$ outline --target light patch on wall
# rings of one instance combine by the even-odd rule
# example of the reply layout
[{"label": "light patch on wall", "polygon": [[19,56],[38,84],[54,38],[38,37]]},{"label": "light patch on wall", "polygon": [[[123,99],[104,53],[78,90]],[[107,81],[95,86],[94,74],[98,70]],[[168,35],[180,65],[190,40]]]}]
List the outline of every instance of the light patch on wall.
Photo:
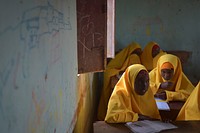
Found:
[{"label": "light patch on wall", "polygon": [[150,25],[146,25],[146,35],[149,36],[150,36],[151,32],[151,30]]}]

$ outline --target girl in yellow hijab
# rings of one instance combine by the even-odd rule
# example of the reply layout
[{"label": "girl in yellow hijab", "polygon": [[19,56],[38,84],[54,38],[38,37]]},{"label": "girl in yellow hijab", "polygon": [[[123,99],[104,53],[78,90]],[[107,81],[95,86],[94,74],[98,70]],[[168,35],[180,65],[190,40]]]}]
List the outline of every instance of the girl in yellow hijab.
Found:
[{"label": "girl in yellow hijab", "polygon": [[180,60],[177,56],[170,54],[166,54],[162,56],[161,56],[158,61],[157,64],[156,68],[155,68],[149,73],[150,77],[150,88],[152,89],[153,93],[155,96],[167,101],[186,101],[189,96],[193,90],[194,88],[194,86],[193,85],[182,71],[182,66]]},{"label": "girl in yellow hijab", "polygon": [[102,92],[101,94],[98,108],[98,112],[97,116],[99,120],[104,120],[106,114],[108,102],[111,94],[113,90],[113,88],[111,84],[111,79],[112,77],[116,77],[118,79],[117,77],[119,74],[124,72],[127,67],[133,64],[139,64],[141,63],[140,60],[141,47],[138,43],[134,42],[133,42],[117,54],[116,57],[109,62],[104,72],[104,78]]},{"label": "girl in yellow hijab", "polygon": [[200,81],[193,91],[181,109],[178,115],[176,120],[200,120]]},{"label": "girl in yellow hijab", "polygon": [[107,113],[105,119],[106,122],[111,123],[117,123],[132,122],[144,119],[160,119],[159,111],[158,111],[154,97],[152,92],[151,89],[147,89],[149,88],[149,77],[148,72],[144,66],[140,64],[134,64],[127,68],[126,70],[116,85],[111,96],[108,104],[108,108]]},{"label": "girl in yellow hijab", "polygon": [[148,71],[151,71],[154,67],[155,69],[158,60],[160,56],[164,55],[165,54],[167,53],[165,52],[164,52],[161,50],[159,45],[155,42],[152,41],[150,42],[145,46],[141,55],[141,63],[146,67]]}]

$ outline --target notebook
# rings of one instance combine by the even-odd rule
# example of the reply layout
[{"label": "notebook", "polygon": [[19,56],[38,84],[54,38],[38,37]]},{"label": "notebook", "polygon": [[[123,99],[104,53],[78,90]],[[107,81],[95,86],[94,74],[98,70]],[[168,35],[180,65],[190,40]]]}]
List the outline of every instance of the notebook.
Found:
[{"label": "notebook", "polygon": [[166,123],[161,121],[157,121],[143,120],[144,121],[128,122],[125,124],[132,132],[137,133],[154,133],[159,132],[165,130],[173,129],[178,128],[178,127],[170,123]]}]

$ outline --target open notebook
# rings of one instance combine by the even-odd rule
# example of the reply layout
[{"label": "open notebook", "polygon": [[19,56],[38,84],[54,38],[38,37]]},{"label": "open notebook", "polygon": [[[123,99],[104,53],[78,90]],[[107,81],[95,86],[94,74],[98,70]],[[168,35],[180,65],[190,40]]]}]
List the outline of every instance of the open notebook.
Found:
[{"label": "open notebook", "polygon": [[132,132],[137,133],[154,133],[159,132],[165,130],[173,129],[178,128],[178,127],[170,123],[166,123],[161,121],[157,121],[143,120],[144,121],[128,122],[125,124]]}]

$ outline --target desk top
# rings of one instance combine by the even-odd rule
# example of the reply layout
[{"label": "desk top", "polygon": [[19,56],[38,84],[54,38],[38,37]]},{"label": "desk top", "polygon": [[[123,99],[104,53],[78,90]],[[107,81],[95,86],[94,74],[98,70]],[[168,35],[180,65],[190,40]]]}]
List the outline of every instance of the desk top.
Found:
[{"label": "desk top", "polygon": [[[103,121],[96,121],[93,125],[94,133],[132,133],[132,131],[123,124],[109,124]],[[163,131],[160,133],[200,133],[200,121],[176,121],[171,123],[175,125],[179,128],[176,129],[172,129]]]},{"label": "desk top", "polygon": [[172,102],[168,102],[169,108],[170,106],[170,111],[164,110],[159,110],[161,117],[164,121],[164,119],[169,119],[173,121],[175,121],[178,114],[180,110],[184,104],[184,102],[178,101],[170,101]]},{"label": "desk top", "polygon": [[181,109],[185,102],[181,101],[172,101],[168,102],[168,104],[171,110],[180,110]]}]

